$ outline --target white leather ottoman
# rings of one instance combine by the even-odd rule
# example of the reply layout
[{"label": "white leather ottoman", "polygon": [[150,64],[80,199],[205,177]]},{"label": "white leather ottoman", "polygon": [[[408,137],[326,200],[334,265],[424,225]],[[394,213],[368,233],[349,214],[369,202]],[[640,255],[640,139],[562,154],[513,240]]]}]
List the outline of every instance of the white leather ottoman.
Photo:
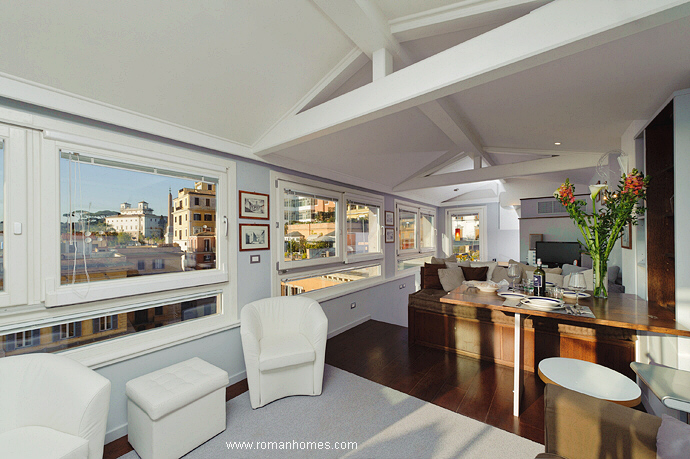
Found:
[{"label": "white leather ottoman", "polygon": [[126,385],[126,393],[128,397],[128,441],[142,459],[179,458],[222,431],[226,429],[225,396],[225,389],[229,382],[228,373],[196,357],[129,381]]}]

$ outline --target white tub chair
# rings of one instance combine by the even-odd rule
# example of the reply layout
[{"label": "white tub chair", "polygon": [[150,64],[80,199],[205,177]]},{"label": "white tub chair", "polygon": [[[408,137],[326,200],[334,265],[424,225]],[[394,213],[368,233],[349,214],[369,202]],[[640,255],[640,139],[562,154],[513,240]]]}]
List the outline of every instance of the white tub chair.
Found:
[{"label": "white tub chair", "polygon": [[246,305],[241,309],[241,335],[249,389],[251,406],[255,409],[280,398],[293,395],[320,395],[322,391],[328,321],[318,302],[308,298],[299,296],[262,299]]},{"label": "white tub chair", "polygon": [[110,381],[92,370],[69,358],[59,355],[38,353],[0,358],[0,457],[31,459],[76,458],[101,459],[103,455],[105,431],[110,401]]}]

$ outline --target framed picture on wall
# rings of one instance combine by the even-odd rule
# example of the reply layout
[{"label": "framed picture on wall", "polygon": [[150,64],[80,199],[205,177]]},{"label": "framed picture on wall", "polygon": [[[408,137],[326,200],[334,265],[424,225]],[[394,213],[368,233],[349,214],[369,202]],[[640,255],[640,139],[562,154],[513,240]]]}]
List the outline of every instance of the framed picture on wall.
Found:
[{"label": "framed picture on wall", "polygon": [[394,226],[394,212],[390,211],[385,211],[385,226]]},{"label": "framed picture on wall", "polygon": [[395,229],[393,228],[385,228],[385,242],[387,243],[391,243],[395,242]]},{"label": "framed picture on wall", "polygon": [[621,238],[621,247],[627,249],[632,249],[631,235],[632,233],[632,225],[630,222],[623,228],[623,232]]},{"label": "framed picture on wall", "polygon": [[239,191],[239,218],[269,220],[269,195],[267,194],[258,193],[243,191]]},{"label": "framed picture on wall", "polygon": [[239,224],[240,229],[239,234],[240,239],[239,248],[240,251],[260,250],[266,250],[270,249],[270,233],[268,224]]}]

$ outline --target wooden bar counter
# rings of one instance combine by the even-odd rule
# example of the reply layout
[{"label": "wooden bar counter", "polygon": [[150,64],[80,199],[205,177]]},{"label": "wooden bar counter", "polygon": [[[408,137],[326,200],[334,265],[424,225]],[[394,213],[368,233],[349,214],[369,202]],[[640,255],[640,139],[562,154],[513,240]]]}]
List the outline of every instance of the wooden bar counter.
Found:
[{"label": "wooden bar counter", "polygon": [[[611,294],[608,299],[592,298],[581,299],[580,304],[591,309],[596,318],[552,312],[524,307],[503,305],[505,300],[494,293],[484,293],[462,286],[439,298],[441,303],[480,310],[491,310],[514,316],[512,337],[507,336],[504,329],[494,340],[500,341],[500,348],[511,349],[514,369],[514,415],[518,417],[522,380],[521,370],[526,369],[532,372],[542,358],[558,356],[576,358],[602,364],[619,371],[633,378],[628,364],[634,360],[634,343],[630,341],[598,338],[596,330],[611,330],[620,329],[626,333],[649,332],[681,336],[690,336],[690,329],[676,323],[673,313],[667,309],[651,305],[633,294]],[[541,318],[559,326],[588,327],[595,332],[591,337],[569,337],[567,333],[543,332],[537,324]],[[528,329],[524,327],[526,317],[534,325]],[[423,312],[419,315],[433,317],[433,313]],[[512,346],[508,346],[509,339],[512,338]],[[409,325],[412,330],[416,325]],[[457,319],[459,324],[463,319]]]}]

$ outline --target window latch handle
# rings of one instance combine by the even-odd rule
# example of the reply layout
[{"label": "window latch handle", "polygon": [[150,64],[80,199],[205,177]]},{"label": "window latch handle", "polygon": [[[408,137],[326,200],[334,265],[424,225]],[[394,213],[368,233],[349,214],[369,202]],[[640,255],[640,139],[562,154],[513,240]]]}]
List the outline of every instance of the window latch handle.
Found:
[{"label": "window latch handle", "polygon": [[227,237],[228,235],[228,220],[226,216],[223,217],[224,232],[224,236]]}]

